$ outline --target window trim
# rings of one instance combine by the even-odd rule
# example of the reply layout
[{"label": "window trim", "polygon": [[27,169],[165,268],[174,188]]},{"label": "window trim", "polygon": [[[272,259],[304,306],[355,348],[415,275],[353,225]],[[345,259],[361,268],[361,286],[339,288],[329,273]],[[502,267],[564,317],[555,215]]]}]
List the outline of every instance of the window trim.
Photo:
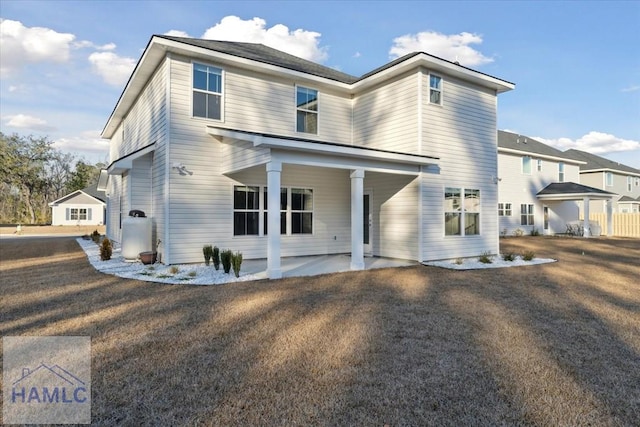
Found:
[{"label": "window trim", "polygon": [[565,166],[564,162],[559,162],[558,165],[558,180],[560,183],[565,182],[565,170],[564,166]]},{"label": "window trim", "polygon": [[[535,204],[521,203],[520,206],[520,226],[535,226]],[[524,218],[526,218],[526,224],[522,223]],[[531,223],[529,223],[529,218],[530,220]]]},{"label": "window trim", "polygon": [[[191,119],[212,120],[218,122],[224,122],[225,118],[225,89],[226,75],[225,69],[219,66],[208,63],[196,61],[191,61],[191,70],[190,97]],[[194,74],[196,65],[199,65],[219,69],[221,81],[220,83],[221,91],[220,93],[195,88],[193,82]],[[218,119],[194,115],[194,92],[198,92],[208,94],[220,95],[220,118]]]},{"label": "window trim", "polygon": [[[432,73],[428,73],[428,86],[429,90],[428,95],[428,104],[434,105],[443,106],[443,93],[444,95],[443,85],[444,79],[439,75]],[[440,94],[439,98],[439,102],[437,103],[431,101],[431,95],[432,91],[436,91]],[[434,88],[431,84],[431,80],[432,76],[439,79],[439,88]]]},{"label": "window trim", "polygon": [[[480,188],[445,186],[443,193],[444,198],[443,211],[443,233],[446,238],[453,238],[482,236],[482,229],[481,225],[482,213],[482,191]],[[451,190],[459,191],[460,203],[459,210],[446,210],[446,194]],[[477,191],[478,193],[479,206],[477,211],[467,211],[465,203],[467,191]],[[458,215],[459,225],[459,234],[447,234],[446,219],[448,214],[452,213]],[[478,233],[470,234],[466,233],[466,214],[477,214]]]},{"label": "window trim", "polygon": [[[317,89],[311,87],[295,84],[294,89],[294,132],[307,135],[319,135],[320,125],[320,94],[321,92]],[[316,92],[316,99],[317,105],[315,111],[301,108],[299,108],[297,103],[298,89],[300,88],[308,90],[312,90]],[[298,111],[302,111],[306,113],[311,113],[316,115],[316,133],[298,130]]]},{"label": "window trim", "polygon": [[[521,173],[524,175],[532,175],[532,164],[533,159],[531,156],[525,155],[521,157]],[[528,166],[528,172],[525,171],[525,159],[529,159]]]},{"label": "window trim", "polygon": [[502,203],[498,203],[498,216],[501,217],[509,217],[513,216],[513,204],[510,202],[500,202]]}]

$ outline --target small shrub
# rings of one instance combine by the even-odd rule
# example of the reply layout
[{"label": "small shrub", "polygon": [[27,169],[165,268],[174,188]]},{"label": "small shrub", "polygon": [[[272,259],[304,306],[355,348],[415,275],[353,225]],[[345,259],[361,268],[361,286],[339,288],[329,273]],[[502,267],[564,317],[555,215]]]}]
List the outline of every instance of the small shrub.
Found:
[{"label": "small shrub", "polygon": [[480,255],[480,256],[478,259],[478,261],[484,264],[491,264],[493,261],[493,257],[489,251],[487,251]]},{"label": "small shrub", "polygon": [[216,245],[213,249],[212,255],[214,266],[216,270],[219,270],[220,264],[220,251],[218,247]]},{"label": "small shrub", "polygon": [[540,233],[537,227],[535,227],[530,231],[530,235],[533,236],[539,236],[540,234]]},{"label": "small shrub", "polygon": [[535,253],[532,251],[525,251],[522,255],[523,260],[528,261],[530,261],[534,259],[535,257]]},{"label": "small shrub", "polygon": [[210,265],[210,262],[213,256],[213,249],[211,245],[207,245],[203,246],[203,253],[205,261],[205,265]]},{"label": "small shrub", "polygon": [[231,269],[231,260],[233,253],[231,250],[223,250],[220,254],[221,261],[223,268],[225,274],[229,274],[229,273]]},{"label": "small shrub", "polygon": [[231,256],[231,261],[236,278],[238,278],[240,274],[240,270],[243,259],[243,257],[242,253],[238,252],[237,252]]},{"label": "small shrub", "polygon": [[518,229],[514,230],[512,234],[517,237],[520,237],[524,235],[524,230],[517,228]]},{"label": "small shrub", "polygon": [[515,260],[515,254],[511,253],[507,253],[503,254],[503,260],[506,261],[511,262]]},{"label": "small shrub", "polygon": [[102,261],[110,260],[111,258],[113,249],[111,241],[107,238],[104,238],[100,246],[100,256]]},{"label": "small shrub", "polygon": [[463,259],[460,257],[459,257],[455,259],[454,263],[457,265],[462,265],[463,263]]},{"label": "small shrub", "polygon": [[95,243],[99,243],[100,241],[100,233],[96,230],[94,230],[91,235],[91,238]]},{"label": "small shrub", "polygon": [[188,276],[192,278],[197,276],[197,272],[195,271],[190,271],[188,274]]},{"label": "small shrub", "polygon": [[171,266],[169,269],[169,273],[173,275],[174,275],[180,272],[179,267],[175,266]]}]

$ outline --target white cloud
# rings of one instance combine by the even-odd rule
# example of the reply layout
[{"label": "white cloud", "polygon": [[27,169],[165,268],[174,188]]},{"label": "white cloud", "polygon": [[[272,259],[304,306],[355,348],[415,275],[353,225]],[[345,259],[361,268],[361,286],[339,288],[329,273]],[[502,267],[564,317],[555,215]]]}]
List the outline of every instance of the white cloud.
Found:
[{"label": "white cloud", "polygon": [[90,48],[102,51],[110,51],[115,50],[116,46],[116,44],[112,43],[108,43],[104,45],[96,45],[95,43],[88,41],[82,41],[78,42],[74,42],[73,47],[77,49],[84,48]]},{"label": "white cloud", "polygon": [[189,34],[183,31],[179,30],[171,30],[165,33],[164,34],[164,35],[178,37],[184,37],[188,38],[190,37]]},{"label": "white cloud", "polygon": [[243,20],[236,16],[226,16],[218,23],[205,31],[202,38],[206,39],[230,41],[259,43],[311,61],[322,63],[328,58],[327,47],[319,47],[321,33],[299,29],[291,31],[285,25],[277,24],[270,28],[266,28],[266,20],[256,17],[250,20]]},{"label": "white cloud", "polygon": [[5,77],[17,72],[27,63],[48,62],[63,63],[69,60],[70,52],[75,35],[67,33],[59,33],[49,28],[35,27],[26,27],[19,21],[0,19],[0,50],[2,54],[2,62],[0,66],[0,76]]},{"label": "white cloud", "polygon": [[451,61],[457,61],[462,65],[471,67],[493,62],[493,58],[487,57],[480,52],[469,46],[469,45],[482,43],[482,37],[478,35],[465,32],[459,34],[447,35],[431,31],[428,31],[415,34],[408,34],[394,39],[393,44],[389,52],[391,59],[397,58],[409,53],[420,51]]},{"label": "white cloud", "polygon": [[621,89],[621,92],[634,92],[640,90],[640,85],[633,85],[626,88]]},{"label": "white cloud", "polygon": [[88,158],[92,163],[108,161],[109,145],[109,141],[101,138],[99,130],[84,131],[78,135],[58,138],[54,141],[53,146],[63,151],[70,152],[75,155]]},{"label": "white cloud", "polygon": [[620,152],[640,150],[640,141],[630,140],[620,138],[613,135],[594,131],[592,131],[576,140],[568,138],[547,139],[538,137],[533,138],[537,140],[561,150],[575,149],[592,153],[597,155],[616,152]]},{"label": "white cloud", "polygon": [[136,65],[136,60],[132,58],[121,57],[112,52],[95,52],[90,55],[88,59],[91,63],[95,72],[102,77],[104,81],[113,86],[124,86]]},{"label": "white cloud", "polygon": [[16,128],[21,129],[25,129],[35,131],[49,132],[57,129],[53,126],[49,125],[45,120],[35,117],[23,114],[13,115],[7,116],[8,120],[6,123],[7,126]]}]

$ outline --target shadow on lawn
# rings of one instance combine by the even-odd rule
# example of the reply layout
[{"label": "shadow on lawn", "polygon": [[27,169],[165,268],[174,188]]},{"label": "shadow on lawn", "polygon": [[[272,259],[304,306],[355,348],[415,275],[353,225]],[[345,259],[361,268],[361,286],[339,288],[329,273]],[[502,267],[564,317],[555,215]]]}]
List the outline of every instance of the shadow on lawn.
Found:
[{"label": "shadow on lawn", "polygon": [[[606,240],[584,241],[508,239],[506,244],[533,249],[540,256],[558,258],[560,262],[541,266],[463,272],[417,267],[205,287],[155,284],[121,279],[97,273],[82,256],[66,262],[38,262],[25,270],[3,266],[1,335],[92,335],[92,421],[96,424],[326,424],[337,425],[400,424],[423,425],[466,424],[634,424],[640,410],[640,351],[638,347],[640,292],[635,280],[640,272],[638,264],[628,265],[623,258],[640,257],[640,242],[626,243],[624,256],[607,259],[615,245]],[[73,240],[56,239],[54,253],[81,251]],[[21,257],[42,249],[35,245]]]}]

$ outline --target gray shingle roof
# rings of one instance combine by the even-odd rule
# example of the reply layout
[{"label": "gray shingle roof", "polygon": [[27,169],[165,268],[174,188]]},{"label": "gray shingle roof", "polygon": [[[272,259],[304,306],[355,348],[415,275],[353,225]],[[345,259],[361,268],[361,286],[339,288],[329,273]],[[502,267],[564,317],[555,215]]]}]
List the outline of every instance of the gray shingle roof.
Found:
[{"label": "gray shingle roof", "polygon": [[588,163],[580,166],[580,170],[582,171],[598,169],[609,169],[613,171],[628,172],[640,174],[640,170],[590,153],[574,149],[570,149],[565,152],[566,156],[578,160],[587,162]]},{"label": "gray shingle roof", "polygon": [[81,191],[103,202],[105,202],[105,193],[102,191],[98,191],[97,188],[98,183],[97,182],[87,187],[82,189]]},{"label": "gray shingle roof", "polygon": [[615,195],[613,193],[592,187],[587,186],[571,182],[566,182],[562,183],[552,183],[547,186],[536,194],[539,195],[557,195],[578,194],[582,194]]},{"label": "gray shingle roof", "polygon": [[261,44],[253,43],[221,41],[210,40],[158,35],[157,37],[211,50],[284,68],[302,72],[340,82],[350,84],[356,82],[359,78],[319,64],[286,53]]},{"label": "gray shingle roof", "polygon": [[620,202],[639,202],[640,200],[640,198],[636,199],[633,198],[629,196],[623,196],[617,201]]},{"label": "gray shingle roof", "polygon": [[572,159],[563,152],[550,146],[531,138],[527,136],[500,130],[498,130],[498,147],[528,152],[548,156],[563,158]]}]

